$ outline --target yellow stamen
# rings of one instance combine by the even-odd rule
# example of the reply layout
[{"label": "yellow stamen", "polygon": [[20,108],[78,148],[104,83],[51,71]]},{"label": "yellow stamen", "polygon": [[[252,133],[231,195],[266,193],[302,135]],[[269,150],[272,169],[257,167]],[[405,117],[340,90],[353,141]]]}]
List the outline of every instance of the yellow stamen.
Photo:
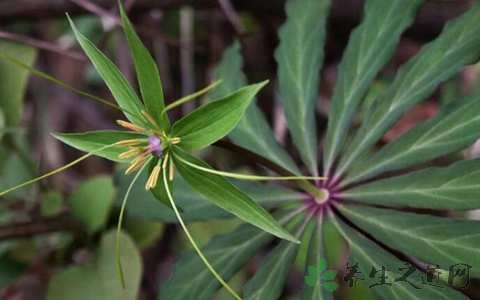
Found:
[{"label": "yellow stamen", "polygon": [[147,131],[143,128],[139,126],[129,122],[121,120],[117,120],[116,123],[122,127],[123,127],[132,131],[139,132],[144,132]]},{"label": "yellow stamen", "polygon": [[134,146],[139,145],[142,141],[138,139],[125,139],[127,140],[123,140],[116,143],[116,145],[123,146]]},{"label": "yellow stamen", "polygon": [[169,155],[169,153],[167,153],[164,158],[162,166],[163,169],[166,169],[168,161]]},{"label": "yellow stamen", "polygon": [[156,165],[153,169],[147,181],[146,186],[145,185],[146,190],[149,190],[153,188],[157,185],[157,183],[161,169],[159,165]]},{"label": "yellow stamen", "polygon": [[121,159],[127,159],[136,156],[142,152],[141,149],[137,148],[134,148],[122,153],[118,156]]},{"label": "yellow stamen", "polygon": [[174,177],[175,167],[173,163],[170,163],[169,168],[169,180],[172,181],[174,180]]},{"label": "yellow stamen", "polygon": [[181,142],[181,138],[179,137],[174,137],[176,138],[172,138],[170,141],[172,145],[173,145],[177,144]]},{"label": "yellow stamen", "polygon": [[147,181],[145,185],[145,189],[148,190],[150,190],[152,187],[152,180],[151,175],[153,174],[151,174]]},{"label": "yellow stamen", "polygon": [[156,122],[151,115],[146,112],[147,111],[142,110],[141,112],[144,117],[152,124],[150,125],[155,125],[153,126],[158,127],[157,123]]},{"label": "yellow stamen", "polygon": [[141,157],[136,158],[127,169],[125,172],[125,174],[129,174],[136,171],[142,167],[146,161],[148,157],[144,156],[139,156]]}]

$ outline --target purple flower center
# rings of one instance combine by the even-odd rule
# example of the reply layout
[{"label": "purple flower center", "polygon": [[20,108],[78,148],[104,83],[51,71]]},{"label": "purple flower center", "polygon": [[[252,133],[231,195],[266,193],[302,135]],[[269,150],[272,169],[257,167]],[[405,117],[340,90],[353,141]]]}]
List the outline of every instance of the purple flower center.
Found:
[{"label": "purple flower center", "polygon": [[148,151],[158,157],[161,157],[163,148],[162,146],[161,139],[156,136],[150,136],[148,140]]}]

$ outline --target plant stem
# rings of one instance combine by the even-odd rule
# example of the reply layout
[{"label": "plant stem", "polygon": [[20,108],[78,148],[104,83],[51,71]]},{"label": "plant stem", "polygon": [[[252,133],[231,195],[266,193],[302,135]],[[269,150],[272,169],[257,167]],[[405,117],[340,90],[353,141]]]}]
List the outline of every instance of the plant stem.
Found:
[{"label": "plant stem", "polygon": [[170,189],[168,183],[167,172],[167,168],[163,168],[162,173],[163,183],[169,200],[176,216],[179,222],[189,241],[201,259],[212,274],[222,285],[235,299],[240,300],[242,299],[223,279],[215,270],[208,260],[204,255],[199,247],[191,235],[184,222],[178,210],[171,194]]},{"label": "plant stem", "polygon": [[[262,165],[271,170],[283,176],[296,176],[295,174],[267,159],[249,150],[237,145],[230,142],[223,140],[215,142],[214,145],[231,151],[239,154],[243,157],[245,157],[249,160]],[[326,190],[320,189],[313,184],[307,180],[303,179],[292,181],[296,186],[312,196],[320,203],[325,202],[328,198],[328,193]]]},{"label": "plant stem", "polygon": [[120,236],[122,224],[128,198],[135,183],[145,168],[150,162],[153,159],[151,158],[147,161],[146,161],[139,171],[136,174],[129,185],[125,194],[122,201],[120,212],[118,219],[117,227],[116,232],[116,243],[115,251],[117,267],[123,289],[126,287],[124,274],[121,260],[120,251]]},{"label": "plant stem", "polygon": [[296,181],[299,186],[300,187],[307,192],[313,197],[314,197],[316,202],[319,204],[321,204],[325,202],[329,199],[329,193],[326,189],[320,188],[318,188],[309,182],[304,180],[302,181]]},{"label": "plant stem", "polygon": [[296,181],[304,179],[307,180],[321,180],[325,178],[323,177],[299,176],[263,176],[244,174],[228,172],[215,170],[211,168],[204,167],[188,161],[179,156],[176,156],[176,160],[177,159],[189,166],[196,169],[207,173],[233,178],[242,180],[265,181]]},{"label": "plant stem", "polygon": [[217,80],[206,87],[192,94],[183,97],[177,100],[176,100],[165,107],[161,113],[162,114],[163,114],[169,111],[190,101],[192,101],[218,86],[221,82],[221,80]]}]

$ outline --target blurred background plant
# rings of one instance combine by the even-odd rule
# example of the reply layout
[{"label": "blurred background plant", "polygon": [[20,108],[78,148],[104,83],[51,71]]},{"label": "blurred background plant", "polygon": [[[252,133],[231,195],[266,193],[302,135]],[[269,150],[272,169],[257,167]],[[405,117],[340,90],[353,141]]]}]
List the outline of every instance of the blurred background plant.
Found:
[{"label": "blurred background plant", "polygon": [[[114,239],[111,229],[115,226],[119,203],[128,183],[120,174],[118,167],[101,159],[91,158],[74,169],[29,188],[8,195],[0,202],[0,290],[3,299],[122,299],[114,262]],[[129,0],[126,6],[137,30],[158,62],[167,101],[192,92],[210,82],[226,48],[236,40],[240,41],[245,70],[251,82],[276,78],[276,66],[273,53],[278,41],[277,32],[284,19],[284,1],[216,0],[187,1],[177,0]],[[133,82],[134,72],[126,43],[120,29],[115,1],[61,0],[2,0],[0,4],[0,51],[66,82],[76,88],[107,98],[112,98],[102,81],[76,45],[64,13],[69,12],[82,32],[113,58],[124,74]],[[30,77],[27,71],[0,59],[0,190],[70,161],[81,153],[58,143],[50,132],[79,132],[94,129],[110,129],[111,120],[119,117],[118,113],[37,77]],[[139,186],[134,190],[128,209],[122,252],[130,294],[124,299],[157,299],[161,285],[170,277],[173,263],[189,245],[177,227],[172,213]],[[465,11],[473,1],[430,1],[422,7],[415,22],[403,36],[393,58],[382,71],[382,80],[377,80],[362,109],[365,113],[371,100],[386,87],[397,68],[440,32],[444,23]],[[317,107],[318,132],[324,131],[338,65],[352,29],[360,22],[364,0],[334,0],[329,18],[324,67],[321,75],[320,94],[323,99]],[[400,120],[382,139],[382,144],[391,141],[418,123],[434,115],[438,110],[460,96],[472,94],[478,89],[479,65],[466,68],[454,78],[446,82],[426,101]],[[213,208],[181,182],[176,183],[177,201],[190,209],[185,211],[185,218],[190,221],[192,233],[204,245],[212,236],[229,231],[241,222]],[[299,161],[300,157],[292,145],[274,83],[269,85],[256,101],[270,121],[278,141]],[[202,155],[214,166],[220,169],[235,169],[247,172],[259,167],[249,159],[218,148],[213,148]],[[279,187],[266,187],[249,184],[244,187],[264,203],[295,200],[298,196]],[[283,299],[297,299],[303,285],[303,267],[307,250],[300,249],[297,259],[297,268],[290,272]],[[233,280],[233,286],[240,286],[255,273],[273,245],[268,245]],[[347,251],[333,232],[327,241],[335,250],[330,261],[337,262],[336,268],[342,270]],[[356,289],[354,293],[348,289],[341,293],[347,299],[370,299],[374,297],[368,289]],[[468,150],[454,155],[467,158],[480,156],[480,141]],[[192,109],[193,103],[176,112],[176,117]],[[230,299],[222,290],[214,299]],[[472,285],[470,293],[478,295],[478,285]],[[472,218],[480,218],[476,212],[470,212]]]}]

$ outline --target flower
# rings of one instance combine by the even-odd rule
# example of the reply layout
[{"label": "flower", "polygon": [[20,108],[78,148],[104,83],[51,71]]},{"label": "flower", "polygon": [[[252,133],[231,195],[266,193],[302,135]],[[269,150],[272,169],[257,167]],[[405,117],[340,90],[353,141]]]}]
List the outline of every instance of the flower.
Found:
[{"label": "flower", "polygon": [[116,143],[116,145],[126,147],[125,151],[117,156],[121,159],[132,159],[128,168],[126,169],[125,174],[130,174],[139,170],[148,162],[153,158],[157,158],[158,161],[151,171],[145,186],[147,190],[153,189],[157,184],[161,169],[167,165],[168,153],[163,157],[164,144],[174,145],[180,143],[180,138],[169,138],[158,126],[152,117],[144,111],[142,111],[142,115],[147,119],[152,128],[148,128],[146,129],[140,126],[124,120],[117,120],[117,124],[131,132],[139,133],[145,135],[147,138],[129,139],[122,140]]}]

